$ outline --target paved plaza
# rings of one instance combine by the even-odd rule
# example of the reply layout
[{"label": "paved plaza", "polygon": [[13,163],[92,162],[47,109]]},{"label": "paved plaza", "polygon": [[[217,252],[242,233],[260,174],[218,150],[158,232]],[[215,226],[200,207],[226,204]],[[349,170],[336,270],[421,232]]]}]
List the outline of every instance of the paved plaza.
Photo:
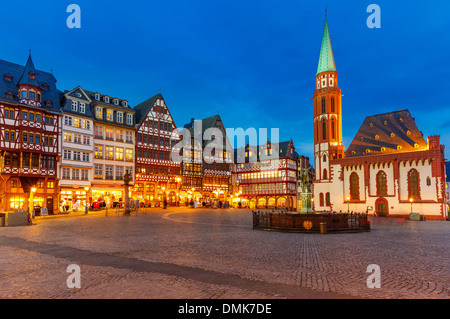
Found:
[{"label": "paved plaza", "polygon": [[[156,208],[126,216],[116,215],[111,210],[107,216],[102,212],[93,214],[36,219],[33,226],[15,227],[0,227],[0,298],[244,298],[430,298],[449,299],[450,269],[450,221],[411,221],[399,219],[372,218],[372,231],[363,233],[315,234],[297,234],[252,230],[251,210],[238,209],[170,208],[165,210]],[[381,288],[367,288],[367,267],[372,264],[379,265],[381,272]],[[77,264],[81,271],[81,288],[67,288],[67,266]]]}]

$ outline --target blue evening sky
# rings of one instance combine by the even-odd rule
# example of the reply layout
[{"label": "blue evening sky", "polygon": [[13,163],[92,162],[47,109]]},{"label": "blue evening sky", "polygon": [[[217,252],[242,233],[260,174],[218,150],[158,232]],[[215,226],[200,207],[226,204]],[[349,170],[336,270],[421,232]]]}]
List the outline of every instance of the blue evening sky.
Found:
[{"label": "blue evening sky", "polygon": [[[332,43],[343,96],[343,128],[344,143],[347,148],[366,116],[408,108],[424,136],[440,134],[442,143],[450,145],[450,106],[447,92],[450,85],[450,35],[449,1],[363,0],[308,1],[278,0],[176,0],[153,1],[69,0],[4,2],[0,6],[1,35],[2,41],[0,59],[25,65],[30,48],[36,68],[47,71],[53,68],[59,90],[68,90],[78,86],[127,100],[134,106],[161,91],[179,128],[193,117],[199,119],[219,113],[226,127],[280,128],[280,140],[293,138],[298,153],[313,157],[312,100],[324,21],[324,8],[328,4],[328,18]],[[81,29],[68,29],[66,7],[73,2],[81,7]],[[373,2],[381,7],[381,29],[368,29],[366,7]]]}]

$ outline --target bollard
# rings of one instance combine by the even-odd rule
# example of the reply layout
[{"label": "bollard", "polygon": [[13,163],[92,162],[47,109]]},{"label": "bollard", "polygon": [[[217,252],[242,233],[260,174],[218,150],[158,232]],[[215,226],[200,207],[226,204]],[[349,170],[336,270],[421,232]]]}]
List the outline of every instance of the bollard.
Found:
[{"label": "bollard", "polygon": [[105,212],[105,216],[108,216],[108,210],[106,208]]},{"label": "bollard", "polygon": [[326,224],[325,222],[321,222],[320,225],[320,234],[326,234],[327,232],[326,228]]}]

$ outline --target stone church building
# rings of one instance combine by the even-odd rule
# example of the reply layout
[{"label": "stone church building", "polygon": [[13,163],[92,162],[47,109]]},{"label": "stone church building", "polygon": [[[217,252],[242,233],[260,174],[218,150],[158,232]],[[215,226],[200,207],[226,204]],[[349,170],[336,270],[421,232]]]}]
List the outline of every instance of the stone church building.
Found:
[{"label": "stone church building", "polygon": [[347,150],[342,143],[342,116],[341,93],[331,43],[327,19],[325,21],[318,68],[316,75],[316,90],[313,95],[314,111],[314,155],[315,177],[313,185],[314,211],[319,212],[348,212],[367,212],[371,215],[391,217],[409,217],[411,212],[419,213],[428,219],[445,220],[448,216],[446,201],[446,186],[444,146],[440,144],[440,136],[436,135],[424,137],[407,109],[371,116],[367,116]]}]

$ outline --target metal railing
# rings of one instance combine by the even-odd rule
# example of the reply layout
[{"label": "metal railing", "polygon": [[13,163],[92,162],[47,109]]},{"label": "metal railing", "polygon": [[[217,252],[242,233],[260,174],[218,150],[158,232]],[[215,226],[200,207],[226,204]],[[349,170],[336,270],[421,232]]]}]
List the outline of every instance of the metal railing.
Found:
[{"label": "metal railing", "polygon": [[321,232],[321,225],[326,228],[326,232],[355,232],[370,231],[370,222],[366,213],[331,213],[307,214],[287,212],[261,211],[253,211],[253,229],[268,230],[273,230],[285,232],[308,232],[317,233]]}]

